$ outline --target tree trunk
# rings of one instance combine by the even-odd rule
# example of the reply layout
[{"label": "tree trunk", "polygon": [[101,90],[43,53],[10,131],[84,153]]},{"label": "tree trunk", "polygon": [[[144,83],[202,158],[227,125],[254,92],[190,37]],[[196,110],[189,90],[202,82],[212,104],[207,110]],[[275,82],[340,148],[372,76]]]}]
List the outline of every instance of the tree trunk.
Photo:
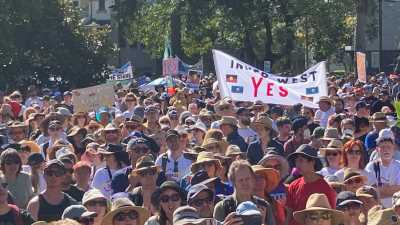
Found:
[{"label": "tree trunk", "polygon": [[181,43],[181,22],[180,7],[177,7],[172,14],[170,23],[171,31],[170,37],[171,41],[172,53],[173,51],[174,56],[177,56],[183,60],[186,58],[183,51]]},{"label": "tree trunk", "polygon": [[264,43],[265,51],[264,60],[270,60],[271,62],[271,67],[272,67],[274,59],[273,53],[272,50],[273,40],[272,33],[272,29],[271,20],[267,14],[264,18],[264,26],[266,30],[266,37]]},{"label": "tree trunk", "polygon": [[356,40],[355,49],[356,51],[365,52],[366,48],[366,39],[367,33],[366,35],[367,20],[368,6],[367,8],[368,2],[368,0],[358,0],[357,5],[356,11],[357,15],[356,34]]}]

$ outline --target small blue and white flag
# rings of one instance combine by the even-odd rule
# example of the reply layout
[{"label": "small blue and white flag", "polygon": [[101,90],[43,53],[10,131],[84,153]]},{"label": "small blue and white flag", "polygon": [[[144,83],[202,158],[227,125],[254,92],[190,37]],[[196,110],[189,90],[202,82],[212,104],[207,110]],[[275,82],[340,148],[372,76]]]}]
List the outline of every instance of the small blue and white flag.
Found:
[{"label": "small blue and white flag", "polygon": [[306,88],[306,93],[307,95],[318,94],[319,92],[319,88],[317,87],[309,87],[311,88]]},{"label": "small blue and white flag", "polygon": [[243,93],[244,89],[244,87],[242,86],[232,86],[231,88],[231,92],[234,93]]}]

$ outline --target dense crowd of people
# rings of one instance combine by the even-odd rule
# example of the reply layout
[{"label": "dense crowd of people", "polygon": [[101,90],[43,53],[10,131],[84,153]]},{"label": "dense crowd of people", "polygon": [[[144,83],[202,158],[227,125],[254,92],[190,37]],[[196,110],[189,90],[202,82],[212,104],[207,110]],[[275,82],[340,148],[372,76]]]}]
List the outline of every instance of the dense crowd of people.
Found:
[{"label": "dense crowd of people", "polygon": [[185,86],[184,82],[174,88],[158,86],[154,90],[142,91],[133,81],[129,87],[115,85],[115,102],[112,107],[102,107],[90,112],[75,112],[71,91],[64,92],[31,86],[26,90],[2,93],[0,97],[0,225],[58,225],[188,225],[192,224],[211,225],[367,225],[400,224],[400,125],[397,121],[396,102],[400,95],[400,76],[380,74],[369,78],[368,83],[361,83],[351,76],[341,78],[334,76],[328,77],[328,95],[320,97],[317,108],[309,108],[299,104],[291,106],[264,103],[260,101],[239,102],[220,95],[215,76],[211,74],[202,78],[198,91]]}]

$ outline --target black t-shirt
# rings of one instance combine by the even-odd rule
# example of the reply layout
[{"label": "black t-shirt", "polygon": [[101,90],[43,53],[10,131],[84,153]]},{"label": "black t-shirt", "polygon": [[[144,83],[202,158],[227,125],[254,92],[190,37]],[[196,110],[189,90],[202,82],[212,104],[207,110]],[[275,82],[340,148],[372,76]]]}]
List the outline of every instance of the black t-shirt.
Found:
[{"label": "black t-shirt", "polygon": [[3,215],[0,215],[0,225],[14,225],[16,224],[15,217],[14,213],[10,210],[7,214]]},{"label": "black t-shirt", "polygon": [[74,185],[70,185],[70,188],[67,190],[63,192],[69,195],[74,199],[79,202],[81,202],[84,194],[85,192],[79,189],[75,186]]}]

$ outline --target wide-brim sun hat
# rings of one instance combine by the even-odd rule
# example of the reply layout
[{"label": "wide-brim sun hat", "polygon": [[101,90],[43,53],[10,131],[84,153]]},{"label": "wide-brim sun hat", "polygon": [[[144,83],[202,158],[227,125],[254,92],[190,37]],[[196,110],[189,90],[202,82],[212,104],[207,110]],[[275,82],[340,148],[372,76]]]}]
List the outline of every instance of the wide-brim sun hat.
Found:
[{"label": "wide-brim sun hat", "polygon": [[295,167],[295,163],[294,161],[298,156],[302,156],[307,158],[314,159],[315,163],[314,167],[315,171],[317,171],[321,170],[323,166],[321,161],[317,154],[317,151],[319,151],[311,146],[312,145],[306,144],[302,144],[301,146],[297,148],[295,152],[294,152],[288,156],[288,160],[289,164],[293,167]]},{"label": "wide-brim sun hat", "polygon": [[315,193],[315,194],[310,195],[310,196],[307,201],[306,206],[304,210],[297,211],[293,213],[294,220],[300,224],[305,224],[305,220],[307,213],[315,211],[323,211],[332,213],[331,225],[338,225],[342,223],[344,219],[344,213],[338,210],[332,209],[330,205],[329,201],[326,195],[324,194]]},{"label": "wide-brim sun hat", "polygon": [[149,217],[149,213],[147,209],[142,207],[136,206],[128,199],[126,198],[119,198],[113,202],[113,205],[111,211],[106,214],[103,219],[101,223],[101,225],[112,225],[114,216],[121,212],[123,212],[129,210],[133,210],[137,212],[139,216],[138,221],[138,225],[142,225],[146,222]]},{"label": "wide-brim sun hat", "polygon": [[281,179],[280,180],[280,176],[279,171],[276,170],[272,168],[266,168],[260,165],[253,165],[252,168],[255,174],[259,174],[263,176],[266,181],[266,185],[265,190],[269,193],[275,189],[279,184]]}]

